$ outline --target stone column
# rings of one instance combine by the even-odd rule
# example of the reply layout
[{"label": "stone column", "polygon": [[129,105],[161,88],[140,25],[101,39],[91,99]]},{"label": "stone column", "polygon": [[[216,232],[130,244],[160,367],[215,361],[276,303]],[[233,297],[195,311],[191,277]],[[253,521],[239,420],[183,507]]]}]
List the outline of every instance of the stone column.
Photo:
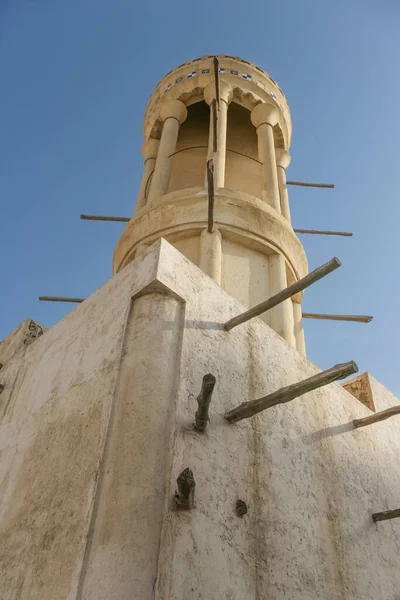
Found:
[{"label": "stone column", "polygon": [[[271,327],[292,346],[296,348],[296,340],[294,334],[293,311],[291,298],[278,305],[270,311],[270,319]],[[269,256],[269,274],[270,296],[274,295],[287,287],[286,267],[284,257],[279,254],[273,254]]]},{"label": "stone column", "polygon": [[274,143],[273,127],[278,123],[279,118],[279,114],[277,110],[274,106],[264,103],[260,103],[251,111],[251,121],[257,130],[259,159],[262,164],[262,191],[263,199],[280,214],[280,202]]},{"label": "stone column", "polygon": [[143,173],[140,187],[136,206],[135,213],[141,210],[146,204],[147,198],[149,194],[149,180],[154,170],[159,144],[159,140],[152,138],[144,143],[142,147],[142,154],[145,160]]},{"label": "stone column", "polygon": [[160,119],[164,122],[159,147],[148,200],[150,201],[167,193],[170,179],[173,159],[172,155],[176,148],[180,124],[184,122],[187,116],[187,109],[183,102],[175,99],[164,102],[161,107],[160,114]]},{"label": "stone column", "polygon": [[280,198],[280,205],[282,216],[288,220],[289,224],[291,223],[290,209],[289,206],[287,186],[286,179],[286,169],[289,165],[291,159],[289,154],[286,150],[278,148],[275,152],[276,154],[276,159],[278,182]]},{"label": "stone column", "polygon": [[296,341],[296,347],[298,351],[301,355],[306,356],[306,352],[304,332],[303,326],[302,315],[302,304],[293,300],[294,327],[294,333]]},{"label": "stone column", "polygon": [[220,231],[214,228],[214,232],[210,233],[206,230],[208,229],[203,230],[200,236],[200,252],[199,265],[200,269],[215,281],[219,286],[221,282],[222,254],[222,237]]},{"label": "stone column", "polygon": [[233,90],[230,84],[224,80],[220,80],[219,90],[220,94],[219,110],[217,110],[217,152],[213,153],[213,125],[212,104],[216,98],[215,93],[215,84],[211,83],[207,85],[204,91],[204,96],[205,100],[210,106],[210,129],[208,155],[208,159],[214,156],[214,182],[216,188],[223,188],[225,179],[226,146],[227,126],[227,118],[228,106],[232,99],[233,94]]}]

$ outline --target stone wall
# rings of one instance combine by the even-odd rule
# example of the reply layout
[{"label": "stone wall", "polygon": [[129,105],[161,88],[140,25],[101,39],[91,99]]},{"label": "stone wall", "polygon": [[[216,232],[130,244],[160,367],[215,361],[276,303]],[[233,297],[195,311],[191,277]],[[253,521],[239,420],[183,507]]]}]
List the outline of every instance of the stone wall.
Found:
[{"label": "stone wall", "polygon": [[[400,520],[373,524],[371,513],[398,507],[400,495],[399,439],[400,421],[395,418],[358,430],[353,429],[351,419],[369,415],[370,410],[338,384],[333,384],[232,426],[222,418],[226,410],[318,372],[317,367],[301,356],[259,318],[225,333],[221,325],[244,308],[164,240],[160,240],[28,348],[8,408],[1,422],[0,503],[0,597],[5,600],[20,599],[153,600],[242,599],[351,600],[399,599],[400,578]],[[203,434],[194,433],[192,425],[202,378],[209,371],[217,377],[207,431]],[[192,468],[196,482],[195,509],[187,512],[174,510],[173,498],[178,474],[186,467]],[[371,377],[376,411],[397,400]],[[249,513],[240,519],[234,512],[237,498],[246,501]],[[336,362],[355,359],[343,353]],[[5,371],[3,384],[10,385]]]}]

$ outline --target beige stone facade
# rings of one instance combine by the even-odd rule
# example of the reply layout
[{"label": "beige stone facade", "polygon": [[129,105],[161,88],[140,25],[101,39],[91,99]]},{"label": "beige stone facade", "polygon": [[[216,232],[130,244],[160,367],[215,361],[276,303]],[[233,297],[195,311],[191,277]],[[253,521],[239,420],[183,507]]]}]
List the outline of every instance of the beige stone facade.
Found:
[{"label": "beige stone facade", "polygon": [[[333,384],[231,426],[222,415],[245,400],[255,398],[315,374],[319,370],[258,318],[225,333],[223,323],[241,311],[243,306],[167,242],[160,240],[29,346],[21,343],[3,364],[0,380],[11,393],[0,421],[0,599],[5,600],[205,600],[365,600],[396,599],[400,584],[400,520],[373,523],[371,513],[398,507],[400,495],[399,418],[393,418],[359,430],[352,427],[352,419],[370,415],[372,411],[340,385]],[[211,405],[210,422],[204,435],[192,429],[202,377],[211,371],[217,380]],[[173,500],[177,476],[186,466],[192,469],[196,481],[195,506],[192,511],[176,511]],[[378,411],[399,403],[390,392],[370,376],[375,406]],[[246,502],[249,512],[240,519],[234,510],[238,498]]]},{"label": "beige stone facade", "polygon": [[[213,106],[212,56],[183,64],[165,77],[151,97],[145,116],[144,170],[136,210],[114,250],[114,277],[49,330],[28,318],[0,344],[0,600],[400,600],[400,519],[374,522],[372,513],[400,508],[400,415],[357,429],[352,421],[397,405],[400,401],[367,372],[342,385],[333,383],[234,424],[227,422],[226,412],[249,400],[260,398],[320,372],[306,357],[300,296],[286,301],[263,316],[226,331],[225,322],[307,274],[305,253],[291,226],[286,181],[291,133],[289,108],[277,84],[254,64],[220,55],[221,79],[217,153],[211,143],[209,105]],[[207,429],[201,434],[193,426],[203,376],[210,373],[216,378]],[[189,467],[197,483],[192,510],[178,510],[174,500],[179,474]],[[213,233],[207,233],[206,160],[213,155],[216,185]],[[247,507],[247,514],[237,515],[237,500]]]},{"label": "beige stone facade", "polygon": [[[151,96],[144,118],[144,171],[135,214],[122,235],[114,254],[114,273],[118,272],[129,263],[142,248],[163,236],[248,309],[307,274],[308,267],[304,250],[291,225],[286,179],[286,169],[290,162],[291,120],[288,104],[278,85],[259,67],[241,59],[220,55],[219,60],[219,100],[216,123],[217,149],[213,141],[214,132],[213,103],[217,101],[213,57],[207,56],[184,64],[167,74]],[[261,317],[303,355],[305,350],[301,311],[301,294]],[[214,161],[215,201],[213,234],[207,232],[208,199],[206,173],[206,162],[211,156]]]}]

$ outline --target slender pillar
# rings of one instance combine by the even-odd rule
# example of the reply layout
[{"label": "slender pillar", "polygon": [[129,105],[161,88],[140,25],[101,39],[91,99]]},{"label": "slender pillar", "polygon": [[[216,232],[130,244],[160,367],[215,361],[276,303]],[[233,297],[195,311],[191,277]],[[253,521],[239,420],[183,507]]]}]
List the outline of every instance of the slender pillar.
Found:
[{"label": "slender pillar", "polygon": [[279,114],[276,108],[271,105],[264,103],[260,103],[251,111],[251,121],[257,130],[259,159],[262,164],[262,191],[263,199],[270,205],[280,214],[280,202],[274,143],[273,127],[278,123],[279,118]]},{"label": "slender pillar", "polygon": [[150,189],[149,181],[155,167],[156,160],[159,144],[159,140],[152,138],[144,143],[142,147],[142,153],[145,160],[143,173],[140,187],[136,206],[135,213],[141,210],[146,204],[147,198],[149,194],[149,187]]},{"label": "slender pillar", "polygon": [[306,356],[305,338],[304,333],[302,315],[302,304],[293,300],[294,329],[294,333],[296,341],[296,347],[298,351],[301,355]]},{"label": "slender pillar", "polygon": [[211,112],[213,100],[216,100],[215,91],[215,85],[213,82],[207,85],[204,91],[204,96],[205,100],[210,106],[210,132],[209,139],[208,158],[214,157],[214,179],[216,188],[223,188],[225,179],[226,147],[227,125],[227,118],[228,106],[232,99],[233,95],[233,90],[230,84],[224,80],[220,80],[219,90],[220,94],[219,110],[217,104],[217,152],[213,153],[213,120]]},{"label": "slender pillar", "polygon": [[[294,333],[294,327],[292,301],[288,299],[278,305],[270,311],[270,323],[272,328],[292,346],[296,348],[296,341]],[[269,273],[270,295],[271,296],[286,288],[287,282],[285,260],[283,256],[279,254],[273,254],[269,256]]]},{"label": "slender pillar", "polygon": [[286,178],[286,169],[289,165],[291,159],[289,154],[286,150],[278,148],[275,152],[276,156],[277,173],[278,179],[278,183],[280,198],[280,203],[281,213],[283,217],[287,219],[290,224],[291,222],[291,218],[289,204],[287,187]]},{"label": "slender pillar", "polygon": [[216,229],[210,234],[205,228],[200,235],[200,253],[199,268],[202,270],[217,283],[220,285],[221,281],[222,255],[222,237],[220,231]]},{"label": "slender pillar", "polygon": [[162,106],[160,112],[160,119],[164,122],[154,171],[148,200],[150,201],[167,193],[170,180],[173,159],[172,155],[176,148],[180,124],[184,122],[187,116],[187,109],[183,102],[175,99],[166,101]]}]

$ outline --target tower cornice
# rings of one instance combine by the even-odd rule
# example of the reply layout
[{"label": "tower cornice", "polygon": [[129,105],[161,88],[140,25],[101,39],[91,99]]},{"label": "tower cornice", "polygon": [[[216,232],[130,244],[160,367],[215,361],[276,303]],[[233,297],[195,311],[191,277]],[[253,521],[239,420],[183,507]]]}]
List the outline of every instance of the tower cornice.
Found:
[{"label": "tower cornice", "polygon": [[[260,102],[267,102],[275,106],[280,115],[280,126],[282,134],[282,147],[288,150],[290,146],[292,133],[292,125],[289,107],[286,99],[278,84],[263,70],[255,64],[240,58],[226,55],[217,55],[221,77],[230,84],[233,90],[233,101],[251,110]],[[166,100],[173,99],[178,99],[182,101],[188,106],[204,98],[204,88],[214,80],[213,54],[185,62],[169,72],[159,83],[154,90],[150,98],[145,111],[144,126],[144,138],[158,137],[161,125],[160,114],[161,107]]]}]

